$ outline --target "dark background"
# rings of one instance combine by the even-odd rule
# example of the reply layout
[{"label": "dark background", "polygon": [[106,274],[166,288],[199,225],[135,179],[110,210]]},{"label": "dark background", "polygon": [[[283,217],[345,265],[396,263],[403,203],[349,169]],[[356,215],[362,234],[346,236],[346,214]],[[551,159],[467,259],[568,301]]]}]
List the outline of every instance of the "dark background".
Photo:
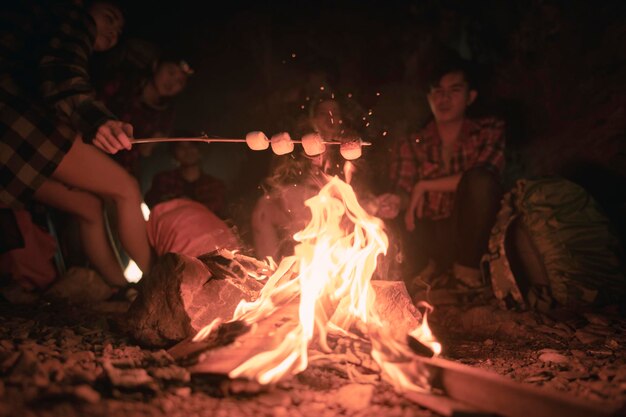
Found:
[{"label": "dark background", "polygon": [[[376,145],[366,155],[381,182],[376,187],[384,188],[385,165],[392,140],[421,127],[430,117],[424,98],[424,80],[436,53],[448,47],[473,62],[480,71],[480,99],[473,112],[495,114],[507,121],[507,186],[519,178],[561,174],[587,187],[616,217],[619,227],[624,228],[626,115],[626,1],[544,1],[540,0],[478,1],[294,1],[156,2],[140,1],[125,4],[128,20],[125,39],[140,38],[152,41],[166,53],[185,57],[197,71],[185,92],[177,99],[176,129],[191,134],[205,133],[225,137],[243,137],[247,131],[261,130],[270,135],[290,126],[290,122],[307,110],[305,97],[315,97],[321,85],[341,99],[363,137]],[[240,145],[211,145],[205,148],[205,169],[228,182],[233,202],[250,197],[266,173],[271,152],[255,153]]]}]

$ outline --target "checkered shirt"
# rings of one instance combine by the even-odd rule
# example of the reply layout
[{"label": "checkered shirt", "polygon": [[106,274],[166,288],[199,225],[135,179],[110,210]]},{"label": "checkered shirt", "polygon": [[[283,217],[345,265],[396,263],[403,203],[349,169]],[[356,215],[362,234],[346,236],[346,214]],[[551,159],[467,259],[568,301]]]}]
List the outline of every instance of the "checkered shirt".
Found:
[{"label": "checkered shirt", "polygon": [[[402,192],[410,194],[415,184],[420,180],[436,179],[463,173],[472,168],[484,166],[494,170],[498,175],[502,173],[504,166],[504,122],[495,118],[490,117],[481,119],[466,119],[463,124],[460,137],[454,148],[450,163],[447,168],[443,162],[441,141],[434,121],[428,124],[419,134],[397,142],[395,147],[390,165],[390,178],[396,192]],[[425,194],[424,218],[433,220],[444,219],[452,215],[455,193],[430,191]]]}]

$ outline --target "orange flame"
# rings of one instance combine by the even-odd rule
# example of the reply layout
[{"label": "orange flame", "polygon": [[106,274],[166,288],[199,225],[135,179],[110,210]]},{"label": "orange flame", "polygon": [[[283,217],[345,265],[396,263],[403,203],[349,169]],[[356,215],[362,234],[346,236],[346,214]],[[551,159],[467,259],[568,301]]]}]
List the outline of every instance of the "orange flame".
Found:
[{"label": "orange flame", "polygon": [[[330,353],[326,338],[329,333],[349,333],[353,324],[360,324],[365,327],[372,343],[372,355],[395,388],[424,391],[428,385],[424,372],[412,365],[413,354],[405,341],[395,341],[389,329],[378,316],[374,307],[375,294],[370,282],[376,268],[378,256],[387,252],[388,240],[381,220],[368,214],[359,204],[352,188],[335,176],[321,190],[318,195],[306,201],[312,215],[309,224],[293,237],[299,244],[295,247],[295,254],[282,260],[254,302],[240,302],[231,320],[241,320],[252,326],[280,310],[292,308],[297,319],[280,341],[279,345],[249,358],[228,374],[231,378],[242,377],[255,380],[262,384],[277,382],[286,374],[295,374],[306,369],[308,362],[308,346],[315,337],[322,349]],[[424,317],[421,325],[409,334],[431,347],[436,354],[440,351]],[[217,320],[197,334],[195,340],[202,340],[222,323]],[[343,299],[342,309],[337,308]]]}]

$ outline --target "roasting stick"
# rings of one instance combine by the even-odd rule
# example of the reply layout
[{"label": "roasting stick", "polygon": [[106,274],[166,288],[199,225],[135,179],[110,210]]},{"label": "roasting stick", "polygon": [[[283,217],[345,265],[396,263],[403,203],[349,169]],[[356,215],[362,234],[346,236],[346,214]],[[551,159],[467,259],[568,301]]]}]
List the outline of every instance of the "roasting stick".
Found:
[{"label": "roasting stick", "polygon": [[[217,143],[246,143],[246,139],[218,138],[207,138],[203,137],[185,138],[177,138],[161,137],[159,138],[154,138],[132,139],[133,144],[151,143],[166,142],[194,142]],[[340,145],[344,142],[336,141],[324,141],[321,143],[328,145]],[[365,146],[369,146],[372,144],[369,142],[361,142],[360,145]],[[293,140],[292,143],[302,143],[302,140]]]}]

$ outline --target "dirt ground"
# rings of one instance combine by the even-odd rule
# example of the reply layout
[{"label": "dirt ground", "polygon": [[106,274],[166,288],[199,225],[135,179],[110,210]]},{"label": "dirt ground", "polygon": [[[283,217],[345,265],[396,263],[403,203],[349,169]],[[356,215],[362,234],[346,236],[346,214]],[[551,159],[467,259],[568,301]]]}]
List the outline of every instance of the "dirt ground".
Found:
[{"label": "dirt ground", "polygon": [[[117,330],[125,305],[121,303],[105,303],[82,307],[40,302],[33,306],[17,306],[2,302],[0,308],[0,416],[230,416],[373,416],[400,417],[437,415],[411,402],[374,375],[371,383],[355,382],[338,366],[332,368],[312,366],[302,373],[269,389],[251,389],[244,384],[213,377],[190,375],[187,369],[178,366],[165,351],[142,349]],[[626,403],[626,320],[617,315],[615,309],[584,313],[555,313],[551,315],[502,311],[490,304],[468,308],[440,307],[431,318],[431,326],[445,348],[442,357],[506,376],[522,383],[564,391],[578,397],[613,405]]]}]

